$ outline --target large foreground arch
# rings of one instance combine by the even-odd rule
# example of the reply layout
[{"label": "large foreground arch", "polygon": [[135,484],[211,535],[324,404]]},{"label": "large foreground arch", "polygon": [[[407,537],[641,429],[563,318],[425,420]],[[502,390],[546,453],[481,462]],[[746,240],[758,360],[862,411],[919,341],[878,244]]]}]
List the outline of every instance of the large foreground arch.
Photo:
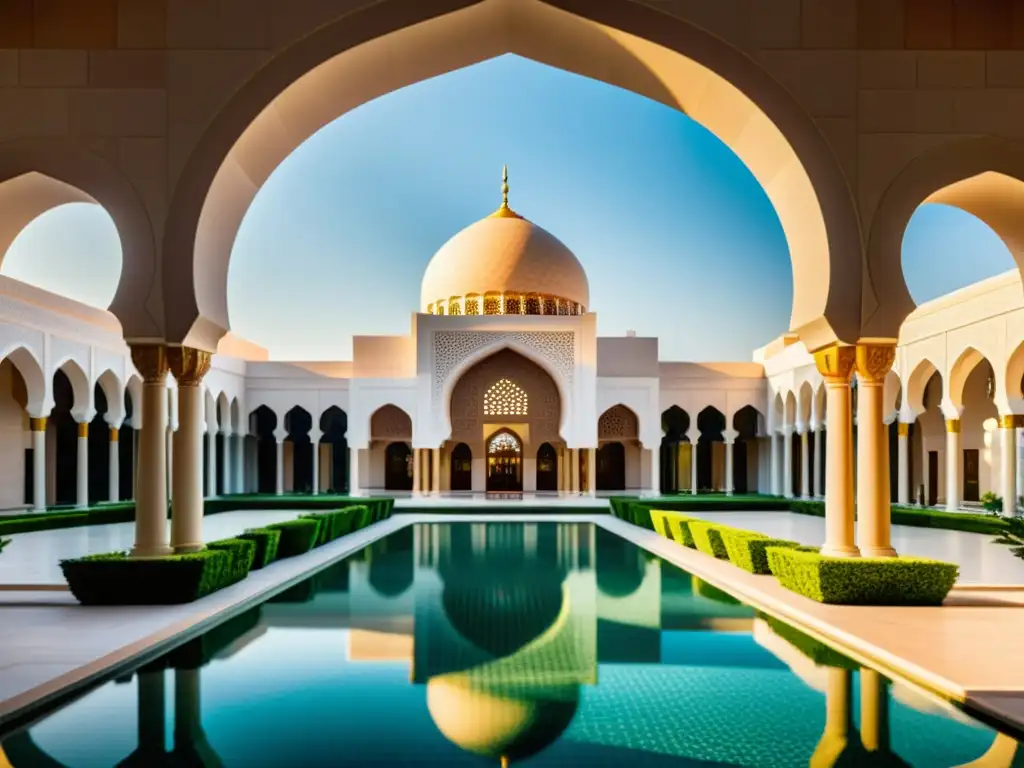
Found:
[{"label": "large foreground arch", "polygon": [[915,307],[906,285],[902,268],[902,243],[909,220],[919,206],[925,203],[940,203],[953,206],[970,213],[988,225],[1004,242],[1024,276],[1024,147],[1018,142],[990,136],[946,141],[918,156],[905,167],[886,190],[873,217],[867,251],[867,269],[870,282],[869,291],[874,300],[866,300],[863,309],[862,337],[895,337],[900,325]]},{"label": "large foreground arch", "polygon": [[121,277],[110,310],[122,324],[126,338],[158,338],[163,335],[164,316],[157,273],[156,241],[150,217],[137,191],[122,171],[102,156],[71,141],[58,139],[25,139],[0,142],[0,209],[5,213],[0,220],[0,262],[18,234],[36,217],[57,206],[74,202],[94,203],[104,208],[112,219],[118,232],[122,253]]},{"label": "large foreground arch", "polygon": [[383,0],[331,22],[279,54],[240,89],[212,123],[188,160],[172,198],[164,239],[163,292],[169,339],[212,348],[227,326],[226,280],[231,249],[241,222],[257,192],[278,164],[319,128],[361,104],[402,87],[509,52],[618,86],[681,110],[713,132],[743,160],[768,193],[785,231],[794,271],[794,302],[791,325],[812,349],[840,338],[850,342],[860,335],[862,256],[860,230],[850,190],[826,141],[797,102],[750,57],[690,23],[629,0]]}]

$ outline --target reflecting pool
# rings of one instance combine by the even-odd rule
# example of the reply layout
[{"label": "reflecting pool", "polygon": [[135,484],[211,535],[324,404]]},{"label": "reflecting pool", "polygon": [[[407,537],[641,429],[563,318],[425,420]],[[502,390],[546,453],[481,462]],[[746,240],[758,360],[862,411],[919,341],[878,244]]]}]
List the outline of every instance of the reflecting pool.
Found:
[{"label": "reflecting pool", "polygon": [[656,766],[909,766],[1012,765],[1023,758],[1016,742],[914,688],[885,679],[774,619],[767,618],[645,551],[593,525],[542,523],[420,524],[395,533],[128,675],[100,686],[22,730],[3,736],[0,766],[324,766],[401,765]]}]

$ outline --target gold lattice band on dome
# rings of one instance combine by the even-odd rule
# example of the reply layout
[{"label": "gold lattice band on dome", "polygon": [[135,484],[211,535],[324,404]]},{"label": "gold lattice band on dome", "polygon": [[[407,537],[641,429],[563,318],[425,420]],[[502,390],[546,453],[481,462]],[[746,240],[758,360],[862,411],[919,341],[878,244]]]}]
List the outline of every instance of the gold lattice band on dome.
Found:
[{"label": "gold lattice band on dome", "polygon": [[946,432],[951,433],[960,433],[961,429],[961,423],[960,419],[947,419],[945,422]]},{"label": "gold lattice band on dome", "polygon": [[47,417],[42,417],[40,418],[30,418],[30,429],[34,432],[45,432],[47,425]]},{"label": "gold lattice band on dome", "polygon": [[427,305],[426,313],[440,316],[487,315],[547,315],[570,316],[582,315],[586,313],[585,306],[577,302],[561,297],[533,292],[490,291],[480,294],[471,294],[440,299]]}]

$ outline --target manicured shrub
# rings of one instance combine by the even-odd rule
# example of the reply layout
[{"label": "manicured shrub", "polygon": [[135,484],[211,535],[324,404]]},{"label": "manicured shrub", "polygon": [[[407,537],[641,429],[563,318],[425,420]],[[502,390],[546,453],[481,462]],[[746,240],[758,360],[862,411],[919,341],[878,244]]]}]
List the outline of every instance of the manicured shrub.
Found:
[{"label": "manicured shrub", "polygon": [[260,569],[272,563],[277,557],[277,552],[281,534],[281,530],[263,528],[249,529],[235,538],[251,541],[255,544],[255,548],[252,569]]},{"label": "manicured shrub", "polygon": [[689,522],[688,526],[692,536],[697,550],[719,559],[728,560],[729,557],[720,530],[725,527],[714,523],[693,520]]},{"label": "manicured shrub", "polygon": [[817,552],[809,552],[801,548],[770,547],[767,552],[770,568],[783,587],[821,603],[851,605],[940,605],[957,579],[959,569],[957,565],[939,561],[915,558],[840,558],[824,556]]},{"label": "manicured shrub", "polygon": [[796,542],[770,538],[760,533],[737,529],[721,529],[720,534],[725,545],[729,560],[735,565],[749,573],[765,575],[771,574],[767,556],[767,548],[771,546],[782,547],[796,547],[800,545]]},{"label": "manicured shrub", "polygon": [[139,605],[172,604],[191,602],[221,588],[231,576],[232,558],[228,551],[217,549],[208,549],[195,553],[172,555],[149,559],[131,559],[123,552],[94,555],[61,561],[60,565],[72,593],[83,605]]},{"label": "manicured shrub", "polygon": [[726,592],[712,585],[697,577],[692,577],[692,587],[695,594],[706,599],[725,604],[732,605],[738,605],[742,603],[739,600]]},{"label": "manicured shrub", "polygon": [[231,565],[225,583],[221,586],[227,586],[242,580],[247,576],[252,567],[254,561],[256,545],[254,541],[238,538],[230,538],[207,543],[207,549],[227,551],[231,557]]},{"label": "manicured shrub", "polygon": [[321,522],[317,519],[302,518],[294,520],[286,521],[270,524],[264,527],[273,530],[279,530],[281,534],[278,546],[277,557],[279,559],[300,555],[310,551],[315,545],[318,539]]}]

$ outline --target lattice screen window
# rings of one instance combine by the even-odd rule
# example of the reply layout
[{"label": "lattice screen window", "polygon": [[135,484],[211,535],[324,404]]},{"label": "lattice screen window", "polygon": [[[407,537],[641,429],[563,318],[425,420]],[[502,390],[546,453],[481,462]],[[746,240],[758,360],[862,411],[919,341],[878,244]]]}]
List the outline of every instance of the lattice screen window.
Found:
[{"label": "lattice screen window", "polygon": [[489,454],[508,453],[520,453],[521,447],[519,443],[514,436],[507,432],[498,432],[490,441],[488,447]]},{"label": "lattice screen window", "polygon": [[526,416],[528,412],[528,400],[526,392],[508,378],[502,378],[493,384],[484,395],[484,415],[489,416]]}]

